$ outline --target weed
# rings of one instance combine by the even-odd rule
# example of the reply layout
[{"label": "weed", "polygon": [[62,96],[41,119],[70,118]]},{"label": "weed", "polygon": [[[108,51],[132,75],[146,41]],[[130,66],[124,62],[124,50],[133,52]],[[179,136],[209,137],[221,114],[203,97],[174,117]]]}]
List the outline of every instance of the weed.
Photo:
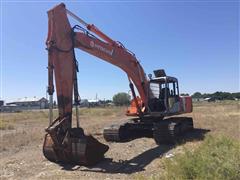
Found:
[{"label": "weed", "polygon": [[4,121],[0,120],[0,130],[13,130],[14,128],[15,127],[11,124],[6,123],[8,122],[2,122]]},{"label": "weed", "polygon": [[175,158],[169,159],[165,159],[163,163],[165,169],[165,173],[162,176],[163,179],[227,179],[240,179],[240,154],[239,156],[240,150],[240,144],[238,141],[222,136],[215,137],[207,136],[204,142],[194,151],[186,150],[184,154],[176,156]]}]

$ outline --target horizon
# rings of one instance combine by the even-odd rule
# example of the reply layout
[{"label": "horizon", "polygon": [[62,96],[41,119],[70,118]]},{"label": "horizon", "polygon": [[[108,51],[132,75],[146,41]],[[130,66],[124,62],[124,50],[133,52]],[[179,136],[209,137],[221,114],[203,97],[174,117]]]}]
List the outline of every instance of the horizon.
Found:
[{"label": "horizon", "polygon": [[[64,1],[68,9],[89,23],[95,25],[101,30],[115,40],[121,41],[125,46],[136,54],[147,74],[151,73],[156,69],[164,69],[168,75],[178,78],[181,93],[187,93],[191,95],[196,92],[207,93],[213,93],[217,91],[228,92],[239,92],[239,16],[238,1],[222,2],[191,1],[177,2],[173,1],[167,2],[89,2],[70,2]],[[47,75],[47,52],[44,47],[47,34],[47,10],[59,3],[55,2],[19,2],[1,1],[1,89],[0,98],[8,102],[18,98],[29,97],[46,97]],[[97,92],[99,99],[111,99],[114,94],[129,91],[127,75],[119,69],[97,58],[75,49],[79,67],[78,80],[81,99],[94,99]],[[77,22],[70,19],[72,25]]]},{"label": "horizon", "polygon": [[[39,96],[34,96],[32,97],[22,97],[6,101],[4,99],[0,99],[1,100],[5,102],[3,103],[9,103],[20,100],[26,98],[32,98],[39,99],[43,98],[48,99],[46,96],[42,96],[38,97]],[[202,95],[206,94],[210,94],[208,95],[213,94],[218,92],[229,93],[240,93],[240,91],[236,92],[231,92],[219,91],[215,91],[217,92],[210,93],[200,92]],[[92,98],[86,98],[82,97],[84,98],[81,97],[81,100],[96,100],[96,97]],[[97,98],[97,100],[103,100],[107,101],[108,100],[112,100],[112,98],[106,98],[102,97],[104,98]],[[195,92],[191,94],[188,95],[191,96],[195,93],[199,92],[200,91],[198,91]],[[54,101],[57,101],[56,97],[55,99],[54,97]],[[182,94],[189,94],[187,93],[179,93]],[[121,93],[120,91],[119,93]]]}]

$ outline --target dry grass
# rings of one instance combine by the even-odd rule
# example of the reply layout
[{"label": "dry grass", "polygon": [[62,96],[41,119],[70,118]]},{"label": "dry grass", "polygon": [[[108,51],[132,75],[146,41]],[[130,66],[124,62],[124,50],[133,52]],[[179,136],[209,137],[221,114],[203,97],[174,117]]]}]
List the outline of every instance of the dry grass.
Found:
[{"label": "dry grass", "polygon": [[198,148],[193,151],[186,149],[183,154],[176,156],[172,159],[166,159],[163,163],[164,169],[165,169],[164,173],[160,175],[161,179],[183,179],[181,180],[188,179],[223,179],[227,180],[236,179],[240,179],[240,174],[239,170],[240,166],[240,155],[239,157],[240,149],[240,142],[234,140],[223,136],[207,136],[205,140]]},{"label": "dry grass", "polygon": [[[209,129],[211,134],[222,134],[229,137],[240,140],[240,119],[239,102],[235,101],[223,101],[225,102],[211,103],[203,102],[194,104],[194,109],[193,113],[189,114],[194,120],[194,124],[196,128]],[[6,134],[2,131],[14,130],[19,134],[14,134],[14,137],[23,137],[18,140],[15,138],[11,138],[10,134],[7,135],[10,137],[3,138],[9,140],[5,142],[1,141],[1,146],[5,145],[8,146],[16,141],[18,142],[18,143],[13,146],[18,146],[18,144],[26,144],[30,141],[29,136],[33,139],[41,139],[44,133],[44,129],[48,124],[48,110],[38,110],[34,111],[26,111],[19,113],[1,113],[0,126],[1,133],[2,135]],[[88,122],[90,119],[92,127],[91,130],[94,130],[94,126],[104,127],[106,120],[110,121],[116,119],[123,118],[125,113],[126,107],[108,107],[104,108],[80,108],[80,120],[83,127],[89,129],[89,124]],[[57,117],[57,110],[54,110],[54,117]],[[75,118],[75,114],[73,109],[73,122]],[[27,141],[24,143],[20,141]]]},{"label": "dry grass", "polygon": [[239,154],[240,152],[240,120],[239,101],[225,101],[213,103],[203,102],[194,104],[194,111],[190,114],[193,118],[195,128],[206,129],[210,131],[203,142],[196,142],[183,144],[180,152],[175,151],[175,156],[172,158],[163,158],[158,163],[158,168],[163,169],[160,173],[153,174],[152,176],[148,177],[143,174],[135,176],[136,178],[141,180],[146,179],[240,179],[240,158]]},{"label": "dry grass", "polygon": [[25,111],[17,113],[2,113],[1,116],[1,121],[5,122],[9,122],[16,123],[24,121],[29,121],[42,119],[46,119],[48,116],[48,111],[46,110],[34,110],[30,111]]},{"label": "dry grass", "polygon": [[97,117],[107,117],[111,116],[112,117],[116,117],[122,113],[124,112],[122,111],[126,109],[126,107],[108,107],[106,108],[81,108],[80,111],[80,116],[96,118]]},{"label": "dry grass", "polygon": [[4,128],[0,128],[1,135],[0,152],[16,152],[20,150],[29,144],[34,144],[38,143],[43,140],[44,129],[47,124],[47,122],[48,112],[44,110],[45,111],[25,111],[18,113],[2,113],[0,123],[5,126]]},{"label": "dry grass", "polygon": [[[47,174],[51,173],[46,169],[44,164],[48,162],[42,157],[41,151],[43,139],[45,133],[44,130],[48,125],[48,110],[40,110],[38,111],[26,111],[19,113],[2,113],[0,116],[0,125],[6,126],[10,125],[15,129],[11,130],[7,128],[0,128],[1,137],[0,152],[1,157],[8,157],[0,161],[7,172],[14,172],[13,168],[5,166],[4,164],[11,160],[21,158],[30,163],[29,166],[34,166],[36,171],[43,171]],[[240,141],[240,134],[239,130],[240,120],[239,102],[233,101],[224,101],[226,102],[208,103],[207,102],[194,104],[194,112],[186,116],[193,116],[195,128],[207,129],[210,130],[209,134],[213,137],[223,136],[228,138],[232,141]],[[101,132],[103,127],[126,118],[124,115],[126,107],[108,107],[104,108],[80,108],[80,124],[87,132],[96,133]],[[127,179],[132,179],[136,177],[138,179],[149,179],[150,175],[154,179],[160,179],[159,172],[167,171],[163,166],[164,157],[156,157],[156,160],[150,163],[146,166],[146,170],[144,171],[128,175],[112,174],[108,173],[100,174],[77,171],[75,173],[59,170],[59,167],[51,165],[52,169],[52,177],[55,177],[55,171],[60,172],[61,178],[65,179],[68,178],[67,174],[74,179],[82,178],[82,175],[87,177],[85,178],[96,179],[99,175],[99,179],[105,179],[109,177],[114,179],[124,177]],[[155,148],[155,143],[150,139],[141,139],[136,143],[134,140],[133,144],[129,143],[127,149],[133,157],[141,148],[146,149]],[[123,157],[126,146],[125,143],[118,144],[110,143],[109,145],[111,150],[108,155],[114,158],[117,157],[120,159],[128,158],[129,154]],[[201,147],[202,141],[195,141],[184,144],[181,144],[172,150],[177,157],[177,149],[179,148],[184,149],[185,147],[189,150],[196,150]],[[22,166],[20,170],[21,174],[20,179],[24,179],[24,177],[32,177],[31,175],[36,174],[29,169],[28,166]],[[34,165],[32,164],[32,157],[29,157],[26,153],[36,154],[37,158],[41,157],[40,161]],[[57,117],[57,109],[54,112],[54,117]],[[194,162],[190,158],[185,161]],[[96,136],[102,141],[102,136]],[[16,174],[14,177],[19,179]],[[232,152],[230,148],[228,152]],[[181,150],[183,153],[179,154],[186,154]],[[75,118],[73,117],[73,122]]]},{"label": "dry grass", "polygon": [[[0,152],[9,150],[13,151],[17,151],[23,147],[29,144],[37,144],[42,143],[45,132],[44,130],[48,125],[48,110],[34,110],[30,111],[25,111],[18,113],[1,113],[0,126],[1,139],[0,148]],[[100,126],[105,126],[102,122],[106,121],[106,118],[111,119],[117,118],[118,116],[123,115],[125,108],[121,107],[120,108],[116,107],[109,107],[107,108],[80,108],[80,121],[81,125],[85,128],[86,132],[90,131],[88,132],[97,133],[93,131]],[[75,111],[73,108],[73,125],[75,125]],[[55,108],[54,113],[54,118],[57,118],[58,111]],[[92,123],[88,123],[89,120]],[[9,131],[13,129],[15,131]]]},{"label": "dry grass", "polygon": [[14,128],[15,127],[11,124],[7,124],[9,123],[3,122],[1,119],[0,121],[0,130],[13,130]]},{"label": "dry grass", "polygon": [[194,120],[195,127],[212,130],[211,131],[211,133],[218,134],[222,134],[226,136],[240,140],[240,105],[238,101],[222,101],[224,102],[208,103],[206,102],[194,104],[194,110],[192,114],[191,114]]}]

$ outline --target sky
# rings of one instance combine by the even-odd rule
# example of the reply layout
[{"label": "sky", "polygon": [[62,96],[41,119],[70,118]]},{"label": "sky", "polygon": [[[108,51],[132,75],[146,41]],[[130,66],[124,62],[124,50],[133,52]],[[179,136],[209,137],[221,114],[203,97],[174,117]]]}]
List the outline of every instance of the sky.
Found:
[{"label": "sky", "polygon": [[[148,75],[157,69],[165,69],[167,75],[178,77],[181,93],[187,93],[191,94],[197,91],[204,93],[212,93],[216,91],[222,91],[235,92],[239,91],[239,6],[238,1],[215,1],[211,0],[205,1],[178,1],[65,1],[66,7],[90,24],[94,24],[102,31],[113,39],[122,42],[124,46],[134,52]],[[47,11],[61,1],[7,1],[1,0],[1,66],[0,71],[1,81],[0,98],[9,101],[24,97],[45,97],[47,82],[47,53],[45,44],[48,26]],[[118,68],[80,50],[75,49],[80,71],[78,75],[80,98],[94,99],[97,93],[99,99],[111,99],[114,94],[129,91],[128,82],[126,74]],[[72,26],[79,23],[71,20]]]}]

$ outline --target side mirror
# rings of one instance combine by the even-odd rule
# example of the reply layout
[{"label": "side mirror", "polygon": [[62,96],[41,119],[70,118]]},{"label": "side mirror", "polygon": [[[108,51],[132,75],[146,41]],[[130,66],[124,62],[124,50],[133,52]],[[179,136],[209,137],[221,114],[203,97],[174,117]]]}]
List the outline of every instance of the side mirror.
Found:
[{"label": "side mirror", "polygon": [[148,74],[149,79],[151,80],[152,78],[152,74]]}]

